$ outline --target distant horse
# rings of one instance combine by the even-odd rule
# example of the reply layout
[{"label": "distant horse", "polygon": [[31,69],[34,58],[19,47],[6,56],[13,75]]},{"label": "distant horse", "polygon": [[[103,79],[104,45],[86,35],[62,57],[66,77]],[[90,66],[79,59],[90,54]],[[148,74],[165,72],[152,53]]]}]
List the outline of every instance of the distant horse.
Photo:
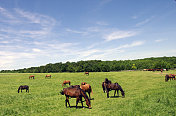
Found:
[{"label": "distant horse", "polygon": [[93,94],[91,86],[85,82],[82,82],[80,88],[86,92],[88,92],[89,96],[89,98],[91,98],[90,95],[90,93]]},{"label": "distant horse", "polygon": [[170,74],[168,75],[169,77],[168,81],[170,79],[171,82],[171,78],[173,80],[175,80],[175,75],[174,74]]},{"label": "distant horse", "polygon": [[32,79],[33,77],[33,80],[35,76],[34,75],[30,75],[29,78],[30,79]]},{"label": "distant horse", "polygon": [[166,83],[169,79],[169,77],[168,73],[165,77],[165,81]]},{"label": "distant horse", "polygon": [[21,89],[21,93],[22,91],[22,90],[26,89],[26,93],[28,91],[29,94],[29,86],[27,85],[22,85],[24,86],[21,85],[18,89],[18,94]]},{"label": "distant horse", "polygon": [[89,72],[85,72],[86,75],[89,75]]},{"label": "distant horse", "polygon": [[117,93],[119,96],[118,91],[120,90],[123,98],[124,96],[125,98],[125,93],[122,88],[118,83],[107,83],[109,84],[105,83],[104,84],[107,95],[107,98],[109,98],[109,91],[114,90],[115,90],[114,94],[114,98],[117,90]]},{"label": "distant horse", "polygon": [[51,79],[51,75],[46,75],[45,78],[49,78],[50,77]]},{"label": "distant horse", "polygon": [[63,81],[62,88],[63,86],[64,85],[69,84],[70,86],[71,82],[68,80],[64,80],[64,83]]},{"label": "distant horse", "polygon": [[90,110],[91,108],[91,104],[89,99],[86,93],[84,93],[86,92],[81,89],[77,87],[67,87],[69,88],[65,88],[60,92],[61,94],[66,96],[65,105],[67,108],[67,102],[70,108],[71,108],[69,101],[69,97],[74,98],[76,98],[76,109],[77,107],[78,103],[80,100],[83,108],[83,103],[82,98],[83,96],[86,102],[86,104]]}]

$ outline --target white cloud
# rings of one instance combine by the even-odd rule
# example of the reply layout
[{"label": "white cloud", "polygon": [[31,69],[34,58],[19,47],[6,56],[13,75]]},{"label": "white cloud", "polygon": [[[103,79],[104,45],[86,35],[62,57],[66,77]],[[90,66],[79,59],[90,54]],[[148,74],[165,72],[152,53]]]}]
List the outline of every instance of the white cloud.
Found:
[{"label": "white cloud", "polygon": [[140,26],[144,25],[150,22],[154,17],[154,16],[151,17],[146,19],[136,24],[137,27]]},{"label": "white cloud", "polygon": [[154,41],[158,43],[159,42],[167,41],[166,40],[168,39],[158,39]]},{"label": "white cloud", "polygon": [[109,24],[103,21],[97,21],[96,24],[98,25],[107,26]]},{"label": "white cloud", "polygon": [[117,31],[113,32],[109,34],[104,37],[106,41],[110,41],[114,40],[119,39],[130,37],[137,35],[137,32],[133,31]]}]

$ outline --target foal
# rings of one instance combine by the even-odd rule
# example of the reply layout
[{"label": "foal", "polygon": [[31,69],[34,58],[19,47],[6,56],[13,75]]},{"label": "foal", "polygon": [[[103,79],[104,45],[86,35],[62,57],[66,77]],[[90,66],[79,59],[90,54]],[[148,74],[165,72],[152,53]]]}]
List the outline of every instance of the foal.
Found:
[{"label": "foal", "polygon": [[26,89],[26,93],[28,91],[29,94],[29,86],[27,85],[22,85],[24,86],[21,85],[18,89],[18,94],[21,89],[21,93],[22,91],[22,90]]}]

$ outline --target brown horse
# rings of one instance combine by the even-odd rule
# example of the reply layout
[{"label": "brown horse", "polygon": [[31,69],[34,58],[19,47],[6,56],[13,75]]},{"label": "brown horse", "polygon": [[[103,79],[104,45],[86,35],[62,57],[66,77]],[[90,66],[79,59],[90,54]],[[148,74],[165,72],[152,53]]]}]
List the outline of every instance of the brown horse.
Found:
[{"label": "brown horse", "polygon": [[22,90],[26,89],[26,92],[30,93],[29,92],[29,86],[27,85],[22,85],[24,86],[21,85],[18,89],[18,94],[21,89],[21,93],[22,91]]},{"label": "brown horse", "polygon": [[85,82],[82,82],[80,88],[86,92],[88,92],[89,96],[89,98],[91,98],[90,95],[90,93],[93,94],[91,86]]},{"label": "brown horse", "polygon": [[118,83],[111,83],[111,81],[109,81],[106,77],[105,82],[102,83],[103,91],[105,92],[106,89],[107,97],[108,99],[109,97],[109,91],[114,90],[115,90],[114,94],[114,98],[117,90],[118,97],[119,95],[118,91],[120,90],[123,98],[124,96],[125,98],[125,93],[122,88]]},{"label": "brown horse", "polygon": [[51,75],[46,75],[45,78],[49,78],[50,77],[51,79]]},{"label": "brown horse", "polygon": [[85,72],[85,74],[89,76],[89,72]]},{"label": "brown horse", "polygon": [[74,98],[76,98],[76,109],[77,107],[78,103],[80,100],[83,108],[83,103],[82,98],[83,96],[86,102],[86,104],[90,110],[91,108],[91,104],[89,99],[86,93],[84,93],[86,92],[81,89],[77,87],[71,87],[73,86],[66,88],[62,89],[64,90],[60,92],[61,94],[66,96],[65,105],[67,108],[67,102],[70,108],[71,108],[69,101],[69,97]]},{"label": "brown horse", "polygon": [[35,76],[34,75],[30,75],[29,78],[30,79],[32,79],[33,77],[33,80]]},{"label": "brown horse", "polygon": [[71,82],[68,80],[64,80],[64,83],[63,81],[62,88],[63,86],[64,85],[69,84],[70,86]]}]

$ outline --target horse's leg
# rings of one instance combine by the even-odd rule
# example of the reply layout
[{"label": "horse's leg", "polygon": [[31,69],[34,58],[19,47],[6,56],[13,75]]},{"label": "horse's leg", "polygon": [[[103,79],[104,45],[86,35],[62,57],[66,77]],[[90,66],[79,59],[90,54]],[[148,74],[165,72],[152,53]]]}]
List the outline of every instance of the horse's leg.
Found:
[{"label": "horse's leg", "polygon": [[117,94],[119,97],[119,90],[117,90]]},{"label": "horse's leg", "polygon": [[90,100],[91,99],[90,95],[90,91],[88,93],[89,95]]},{"label": "horse's leg", "polygon": [[83,106],[82,95],[80,98],[82,106],[83,109]]},{"label": "horse's leg", "polygon": [[69,97],[66,97],[66,108],[67,106],[67,101],[68,103],[70,108]]},{"label": "horse's leg", "polygon": [[109,91],[105,91],[107,92],[107,98],[109,98]]},{"label": "horse's leg", "polygon": [[78,96],[76,99],[76,107],[77,109],[77,105],[80,99]]},{"label": "horse's leg", "polygon": [[21,88],[21,92],[22,94],[22,90]]},{"label": "horse's leg", "polygon": [[115,90],[114,94],[114,98],[115,96],[117,90]]}]

